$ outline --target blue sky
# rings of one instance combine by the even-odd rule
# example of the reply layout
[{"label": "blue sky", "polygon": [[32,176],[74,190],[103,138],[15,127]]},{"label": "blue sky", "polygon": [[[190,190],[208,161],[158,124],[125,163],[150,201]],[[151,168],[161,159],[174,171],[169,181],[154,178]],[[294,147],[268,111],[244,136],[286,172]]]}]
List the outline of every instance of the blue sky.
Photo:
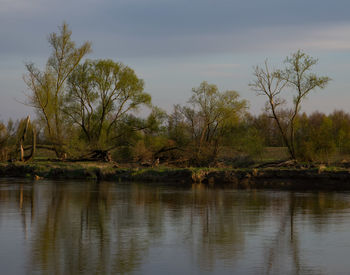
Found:
[{"label": "blue sky", "polygon": [[259,113],[264,105],[264,99],[256,96],[247,85],[252,79],[253,65],[262,64],[267,57],[274,66],[280,66],[286,56],[300,48],[320,60],[315,70],[318,74],[330,76],[333,80],[325,90],[314,92],[303,106],[303,110],[310,112],[317,109],[328,113],[336,109],[350,110],[350,14],[350,1],[340,0],[329,1],[321,0],[215,0],[64,0],[0,0],[0,120],[6,120],[10,117],[19,118],[33,111],[17,101],[24,101],[24,93],[26,89],[22,77],[25,72],[23,63],[32,61],[42,68],[45,64],[50,52],[47,40],[48,34],[57,31],[57,27],[65,20],[73,31],[73,39],[79,43],[88,40],[93,43],[93,52],[88,58],[108,58],[125,63],[134,69],[139,76],[145,80],[145,90],[153,96],[153,103],[169,111],[175,103],[184,104],[190,96],[191,88],[198,86],[204,80],[217,85],[222,90],[232,89],[238,91],[242,97],[249,100],[252,112]]}]

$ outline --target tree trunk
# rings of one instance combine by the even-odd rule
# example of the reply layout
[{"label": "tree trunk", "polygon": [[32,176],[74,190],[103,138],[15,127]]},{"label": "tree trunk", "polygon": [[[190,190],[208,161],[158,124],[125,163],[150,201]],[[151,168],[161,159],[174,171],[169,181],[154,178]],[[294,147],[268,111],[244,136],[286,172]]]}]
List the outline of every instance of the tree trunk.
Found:
[{"label": "tree trunk", "polygon": [[36,132],[34,126],[32,129],[32,146],[30,155],[27,157],[26,157],[25,161],[29,161],[34,157],[36,150]]},{"label": "tree trunk", "polygon": [[20,160],[23,161],[24,161],[24,150],[23,145],[26,135],[29,125],[30,121],[30,116],[27,116],[25,125],[21,136],[19,141],[20,151]]}]

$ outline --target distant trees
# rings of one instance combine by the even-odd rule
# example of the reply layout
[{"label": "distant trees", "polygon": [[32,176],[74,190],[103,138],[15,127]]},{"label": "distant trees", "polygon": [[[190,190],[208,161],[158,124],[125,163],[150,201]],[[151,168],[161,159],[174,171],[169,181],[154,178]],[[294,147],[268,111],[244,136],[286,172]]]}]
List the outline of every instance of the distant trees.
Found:
[{"label": "distant trees", "polygon": [[312,161],[316,161],[331,162],[337,154],[343,156],[350,153],[350,115],[342,111],[335,111],[328,115],[319,112],[315,112],[309,115],[303,114],[298,118],[298,124],[296,134],[296,142],[298,150],[298,157],[303,160]]},{"label": "distant trees", "polygon": [[336,146],[341,153],[350,153],[350,114],[340,110],[335,110],[335,111],[331,113],[328,117],[332,122],[332,129],[331,131],[334,138],[334,141]]},{"label": "distant trees", "polygon": [[[301,106],[302,102],[308,95],[311,91],[317,88],[324,89],[331,78],[324,76],[320,77],[311,72],[313,67],[318,61],[300,50],[285,59],[285,68],[281,70],[270,70],[266,60],[264,67],[256,66],[254,72],[254,80],[250,83],[250,87],[260,95],[267,97],[267,108],[277,125],[291,158],[296,160],[297,154],[295,141],[296,123]],[[289,91],[293,93],[293,101],[292,106],[287,115],[283,118],[281,114],[281,108],[287,102],[286,97],[281,96],[284,91]]]},{"label": "distant trees", "polygon": [[[64,159],[68,153],[70,157],[92,159],[111,160],[109,152],[113,151],[114,160],[153,164],[160,160],[169,163],[199,166],[216,165],[227,156],[232,159],[241,157],[262,156],[264,146],[282,147],[286,145],[290,159],[300,159],[309,161],[328,160],[337,152],[350,153],[350,114],[340,111],[330,114],[314,113],[310,115],[300,114],[301,107],[305,98],[315,89],[324,89],[330,81],[329,77],[316,75],[312,71],[318,60],[299,50],[285,59],[283,69],[271,69],[266,61],[264,65],[255,67],[253,80],[249,85],[255,91],[266,98],[266,111],[258,116],[247,114],[247,101],[243,100],[235,90],[220,91],[216,85],[204,82],[192,89],[192,93],[186,105],[174,105],[174,110],[170,114],[151,104],[151,96],[144,92],[144,83],[131,68],[121,63],[109,59],[85,60],[86,55],[91,51],[91,45],[88,41],[77,47],[71,38],[72,32],[64,22],[58,32],[50,34],[49,43],[52,51],[44,69],[40,70],[32,63],[26,64],[27,74],[23,78],[29,90],[28,103],[37,111],[37,120],[30,124],[28,119],[14,123],[10,121],[7,126],[0,122],[0,151],[2,159],[17,159],[26,160],[34,155],[36,138],[40,141],[37,147],[53,150],[58,158]],[[148,117],[138,117],[135,112],[142,106],[151,107]],[[25,151],[30,149],[32,153],[24,155]]]},{"label": "distant trees", "polygon": [[333,123],[332,119],[324,114],[317,112],[315,112],[310,115],[303,114],[298,120],[298,128],[296,134],[296,143],[298,150],[298,158],[308,161],[316,161],[329,162],[336,151],[336,147],[335,140],[332,129],[333,127]]}]

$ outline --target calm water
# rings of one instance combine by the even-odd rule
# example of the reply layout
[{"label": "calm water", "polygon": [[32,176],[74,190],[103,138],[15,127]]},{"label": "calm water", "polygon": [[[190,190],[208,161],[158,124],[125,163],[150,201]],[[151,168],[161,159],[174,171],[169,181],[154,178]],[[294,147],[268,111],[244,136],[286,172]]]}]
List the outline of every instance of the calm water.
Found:
[{"label": "calm water", "polygon": [[165,274],[350,274],[350,193],[301,193],[282,191],[252,191],[208,188],[204,185],[180,186],[139,184],[38,181],[34,183],[30,181],[2,179],[0,183],[0,274]]}]

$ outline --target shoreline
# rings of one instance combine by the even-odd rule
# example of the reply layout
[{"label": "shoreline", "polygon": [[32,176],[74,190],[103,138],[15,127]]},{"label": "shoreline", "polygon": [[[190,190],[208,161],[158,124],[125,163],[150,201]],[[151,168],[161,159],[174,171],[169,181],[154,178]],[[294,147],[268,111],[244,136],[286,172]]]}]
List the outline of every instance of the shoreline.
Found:
[{"label": "shoreline", "polygon": [[171,168],[167,167],[145,168],[117,168],[111,164],[97,163],[40,162],[36,163],[0,163],[0,176],[4,177],[29,178],[36,180],[45,179],[69,179],[92,180],[118,182],[129,182],[134,181],[138,182],[179,183],[177,184],[200,183],[207,184],[213,186],[228,186],[236,188],[252,189],[269,188],[307,190],[350,190],[350,169],[340,167],[324,168],[270,168]]}]

